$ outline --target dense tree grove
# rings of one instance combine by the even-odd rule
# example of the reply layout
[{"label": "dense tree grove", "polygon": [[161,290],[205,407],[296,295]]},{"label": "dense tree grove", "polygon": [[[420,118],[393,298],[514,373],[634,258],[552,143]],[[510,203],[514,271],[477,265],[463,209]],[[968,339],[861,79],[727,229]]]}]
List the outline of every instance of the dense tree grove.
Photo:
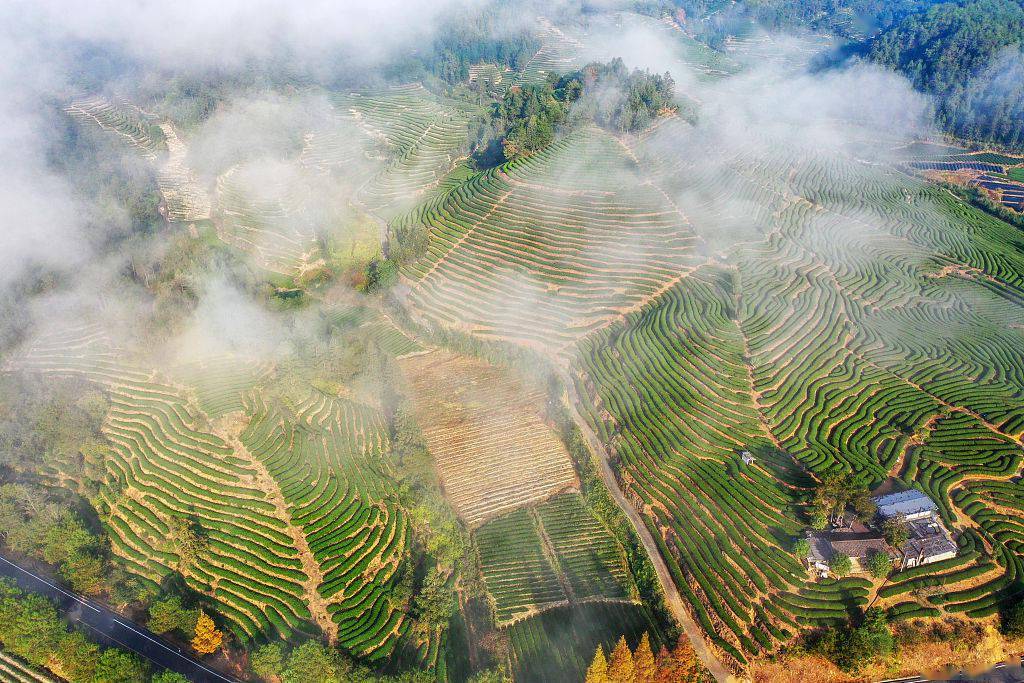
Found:
[{"label": "dense tree grove", "polygon": [[637,3],[640,11],[657,16],[670,15],[685,22],[687,30],[714,47],[722,47],[728,36],[745,35],[755,26],[775,32],[804,28],[832,33],[853,40],[849,51],[905,74],[920,91],[936,96],[936,122],[948,132],[971,140],[995,142],[1016,149],[1024,148],[1024,53],[1021,46],[1024,35],[1024,5],[1018,0],[817,0],[794,2],[783,0],[746,0],[729,4],[708,0],[653,0]]},{"label": "dense tree grove", "polygon": [[116,648],[103,648],[88,639],[81,631],[69,630],[59,616],[53,603],[41,595],[23,592],[9,579],[0,579],[0,644],[6,650],[32,664],[44,668],[57,667],[63,677],[71,683],[142,683],[149,680],[147,665],[135,655]]},{"label": "dense tree grove", "polygon": [[836,553],[829,562],[829,568],[834,575],[841,578],[849,575],[852,570],[852,560],[850,556],[842,553]]},{"label": "dense tree grove", "polygon": [[884,521],[882,528],[884,540],[892,547],[898,549],[904,546],[909,539],[909,527],[906,521],[900,514]]},{"label": "dense tree grove", "polygon": [[170,595],[156,600],[149,606],[147,626],[151,631],[160,634],[175,632],[182,636],[187,636],[195,631],[200,613],[198,609],[185,607],[182,598],[177,595]]},{"label": "dense tree grove", "polygon": [[850,473],[842,475],[835,474],[824,476],[815,489],[810,514],[812,527],[822,529],[829,524],[841,519],[848,507],[852,508],[857,518],[864,522],[869,522],[877,512],[877,507],[871,498],[868,486]]},{"label": "dense tree grove", "polygon": [[866,52],[872,60],[904,73],[920,89],[937,97],[937,119],[940,124],[955,134],[970,139],[991,140],[1016,148],[1024,147],[1024,53],[1020,47],[1024,36],[1024,5],[1016,0],[972,0],[965,2],[945,2],[932,5],[923,11],[909,14],[869,41]]},{"label": "dense tree grove", "polygon": [[[154,168],[143,159],[127,151],[103,132],[81,127],[69,118],[53,112],[52,119],[54,126],[59,128],[52,141],[48,160],[53,170],[68,179],[74,192],[83,199],[88,224],[85,233],[97,248],[110,247],[134,235],[152,234],[165,224],[158,210],[161,201]],[[162,139],[163,134],[155,125],[150,132],[156,139]]]},{"label": "dense tree grove", "polygon": [[674,109],[674,81],[668,73],[660,75],[637,69],[630,72],[619,57],[605,64],[593,63],[576,72],[560,77],[550,75],[544,84],[511,88],[502,101],[495,105],[491,128],[484,137],[494,136],[494,143],[499,141],[504,159],[515,159],[535,152],[554,141],[560,126],[571,126],[591,122],[617,132],[636,132],[647,128],[660,113]]},{"label": "dense tree grove", "polygon": [[1001,616],[1001,629],[1004,634],[1012,638],[1024,638],[1024,602],[1020,602],[1006,609]]},{"label": "dense tree grove", "polygon": [[44,379],[37,376],[23,376],[5,374],[0,377],[0,466],[20,475],[30,476],[40,469],[57,469],[77,484],[77,492],[85,496],[93,495],[103,474],[101,464],[108,447],[106,439],[100,430],[108,408],[108,400],[95,386],[80,378]]},{"label": "dense tree grove", "polygon": [[886,619],[884,611],[879,608],[869,608],[858,624],[850,623],[841,627],[829,627],[821,633],[811,649],[831,660],[844,671],[855,671],[868,664],[875,659],[892,654],[896,649],[896,641]]},{"label": "dense tree grove", "polygon": [[867,568],[871,575],[876,578],[884,578],[891,572],[893,565],[892,559],[888,554],[880,552],[874,552],[867,558]]},{"label": "dense tree grove", "polygon": [[489,63],[516,70],[540,48],[540,42],[535,33],[525,23],[515,20],[512,9],[497,2],[489,2],[468,12],[457,13],[435,33],[429,48],[404,57],[388,67],[385,73],[400,82],[427,77],[436,78],[450,85],[460,83],[467,79],[469,66],[480,63]]},{"label": "dense tree grove", "polygon": [[773,31],[785,31],[803,27],[857,39],[889,25],[910,13],[930,4],[929,0],[806,0],[799,2],[788,0],[741,0],[737,2],[724,2],[720,0],[638,0],[634,3],[638,12],[654,16],[670,16],[686,26],[687,31],[716,48],[722,47],[728,35],[746,35],[754,26]]},{"label": "dense tree grove", "polygon": [[[376,674],[369,669],[352,662],[349,658],[317,641],[310,640],[290,648],[282,642],[268,643],[255,650],[250,659],[250,669],[262,680],[277,683],[431,683],[437,679],[431,672],[413,671],[395,676]],[[493,683],[505,683],[501,678],[496,678]]]},{"label": "dense tree grove", "polygon": [[0,535],[6,547],[14,552],[57,566],[60,574],[75,590],[91,596],[100,593],[106,583],[108,569],[102,539],[88,529],[81,516],[64,501],[47,489],[33,485],[12,483],[0,486]]}]

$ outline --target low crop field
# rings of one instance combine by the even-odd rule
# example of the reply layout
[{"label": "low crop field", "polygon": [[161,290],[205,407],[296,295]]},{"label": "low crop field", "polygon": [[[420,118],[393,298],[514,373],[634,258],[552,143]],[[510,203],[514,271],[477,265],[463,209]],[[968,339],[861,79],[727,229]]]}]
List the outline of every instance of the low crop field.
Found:
[{"label": "low crop field", "polygon": [[543,499],[576,485],[576,475],[567,451],[554,432],[541,418],[545,397],[543,393],[528,388],[510,372],[472,358],[441,351],[401,358],[400,365],[407,380],[416,415],[440,474],[446,494],[457,512],[472,528],[490,518]]},{"label": "low crop field", "polygon": [[475,532],[483,577],[494,608],[497,625],[504,626],[551,607],[596,599],[626,601],[630,599],[631,586],[622,549],[612,536],[584,506],[578,493],[561,494],[534,507],[522,508],[486,523]]}]

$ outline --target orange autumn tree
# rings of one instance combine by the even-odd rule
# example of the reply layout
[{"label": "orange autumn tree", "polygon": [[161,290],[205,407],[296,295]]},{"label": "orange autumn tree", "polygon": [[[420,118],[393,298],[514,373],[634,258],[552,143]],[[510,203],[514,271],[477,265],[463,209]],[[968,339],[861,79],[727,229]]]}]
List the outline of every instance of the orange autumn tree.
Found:
[{"label": "orange autumn tree", "polygon": [[635,678],[635,683],[655,683],[657,672],[657,667],[650,643],[649,634],[645,632],[633,655]]},{"label": "orange autumn tree", "polygon": [[195,651],[201,654],[209,654],[218,650],[222,644],[223,638],[223,633],[217,629],[211,617],[200,610],[195,629],[195,637],[192,639],[191,644]]},{"label": "orange autumn tree", "polygon": [[617,643],[610,657],[608,668],[608,677],[612,683],[634,683],[635,679],[635,667],[632,653],[629,648],[624,636],[622,636]]},{"label": "orange autumn tree", "polygon": [[662,647],[657,658],[657,673],[655,683],[695,683],[699,680],[700,668],[693,648],[685,636],[681,636],[674,650],[670,652],[664,647]]},{"label": "orange autumn tree", "polygon": [[586,673],[585,683],[698,683],[702,669],[691,645],[685,636],[680,638],[676,646],[671,651],[662,645],[657,657],[653,654],[649,634],[645,632],[635,650],[631,651],[624,637],[620,637],[610,655],[606,658],[603,647],[598,645],[592,662]]},{"label": "orange autumn tree", "polygon": [[596,649],[594,657],[590,666],[587,671],[585,679],[585,683],[610,683],[608,675],[608,666],[602,646],[598,645]]}]

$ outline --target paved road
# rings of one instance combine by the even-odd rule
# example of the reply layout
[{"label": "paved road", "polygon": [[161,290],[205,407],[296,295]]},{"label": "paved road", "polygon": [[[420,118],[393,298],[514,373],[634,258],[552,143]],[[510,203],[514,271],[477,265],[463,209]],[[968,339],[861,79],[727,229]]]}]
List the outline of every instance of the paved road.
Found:
[{"label": "paved road", "polygon": [[688,611],[656,543],[639,514],[622,492],[608,459],[608,454],[603,444],[580,414],[577,407],[579,399],[574,384],[566,371],[555,364],[568,393],[570,411],[584,438],[598,457],[602,477],[613,498],[632,524],[654,567],[662,586],[668,607],[680,624],[701,661],[719,683],[737,680],[711,650],[704,639],[702,630],[693,620]]},{"label": "paved road", "polygon": [[[949,679],[944,679],[952,682],[975,683],[1018,683],[1024,680],[1024,657],[1021,657],[1021,666],[1008,666],[1003,663],[997,664],[988,673],[971,676],[960,674]],[[878,683],[927,683],[935,679],[928,679],[922,676],[911,676],[902,678],[884,680]]]},{"label": "paved road", "polygon": [[44,595],[54,601],[68,620],[82,626],[95,641],[133,651],[159,667],[178,672],[195,683],[237,683],[238,679],[220,673],[204,665],[140,626],[124,620],[121,616],[15,564],[0,555],[0,575],[13,578],[22,589]]}]

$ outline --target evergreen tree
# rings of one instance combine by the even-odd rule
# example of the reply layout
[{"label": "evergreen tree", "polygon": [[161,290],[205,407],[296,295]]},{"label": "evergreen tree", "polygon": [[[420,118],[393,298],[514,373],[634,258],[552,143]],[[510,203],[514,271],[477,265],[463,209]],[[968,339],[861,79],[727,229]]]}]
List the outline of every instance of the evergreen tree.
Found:
[{"label": "evergreen tree", "polygon": [[889,545],[898,550],[906,544],[909,539],[909,526],[902,515],[898,515],[885,521],[883,525],[883,535],[885,540]]},{"label": "evergreen tree", "polygon": [[881,552],[875,552],[869,556],[867,564],[869,571],[874,578],[883,578],[889,574],[892,569],[892,559],[888,554]]},{"label": "evergreen tree", "polygon": [[272,680],[280,677],[284,670],[284,665],[286,654],[284,643],[274,642],[259,647],[250,657],[250,666],[253,672],[262,679]]},{"label": "evergreen tree", "polygon": [[199,555],[206,549],[207,541],[204,531],[195,520],[174,516],[168,521],[169,531],[168,543],[171,549],[178,555],[181,568],[184,572],[194,563]]},{"label": "evergreen tree", "polygon": [[77,630],[68,633],[61,641],[58,648],[53,654],[53,659],[59,663],[62,674],[68,681],[88,681],[93,679],[100,653],[100,646],[88,640],[83,632]]},{"label": "evergreen tree", "polygon": [[657,658],[657,675],[655,679],[656,683],[697,683],[701,669],[697,661],[696,654],[685,636],[681,636],[675,648],[670,653],[666,648],[662,648]]},{"label": "evergreen tree", "polygon": [[831,560],[829,564],[829,568],[833,574],[841,578],[850,574],[852,570],[852,560],[848,555],[841,553],[836,553]]},{"label": "evergreen tree", "polygon": [[188,683],[188,679],[181,674],[167,670],[165,670],[154,675],[151,679],[151,683]]},{"label": "evergreen tree", "polygon": [[1000,629],[1006,635],[1012,638],[1019,638],[1024,637],[1024,602],[1020,602],[1004,611],[1000,616]]},{"label": "evergreen tree", "polygon": [[198,611],[184,608],[180,596],[172,596],[153,602],[148,609],[149,618],[146,626],[155,633],[162,634],[177,630],[186,635],[190,632],[194,631],[198,616]]},{"label": "evergreen tree", "polygon": [[98,658],[91,683],[145,683],[148,678],[148,667],[140,658],[128,652],[111,647],[103,650]]},{"label": "evergreen tree", "polygon": [[342,663],[338,654],[316,641],[308,641],[294,649],[289,657],[282,679],[286,683],[337,683],[341,680],[342,668]]}]

